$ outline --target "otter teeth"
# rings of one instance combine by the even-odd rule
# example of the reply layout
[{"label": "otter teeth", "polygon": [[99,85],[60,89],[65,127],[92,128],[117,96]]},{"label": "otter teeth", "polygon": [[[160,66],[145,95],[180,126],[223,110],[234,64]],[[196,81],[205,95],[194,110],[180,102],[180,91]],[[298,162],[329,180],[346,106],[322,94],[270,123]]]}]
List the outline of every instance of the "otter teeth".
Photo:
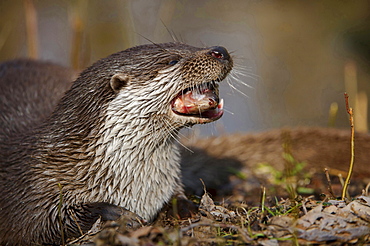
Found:
[{"label": "otter teeth", "polygon": [[223,110],[224,100],[221,98],[217,108],[220,110]]}]

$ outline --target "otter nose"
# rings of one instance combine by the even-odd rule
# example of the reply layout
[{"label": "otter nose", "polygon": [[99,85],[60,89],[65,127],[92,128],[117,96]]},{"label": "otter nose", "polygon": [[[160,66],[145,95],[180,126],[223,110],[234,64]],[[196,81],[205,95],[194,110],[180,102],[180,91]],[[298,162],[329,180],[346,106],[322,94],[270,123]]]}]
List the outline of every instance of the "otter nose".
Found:
[{"label": "otter nose", "polygon": [[221,60],[225,60],[229,61],[230,60],[230,56],[228,52],[225,47],[219,46],[213,46],[215,47],[211,47],[209,54],[215,58]]}]

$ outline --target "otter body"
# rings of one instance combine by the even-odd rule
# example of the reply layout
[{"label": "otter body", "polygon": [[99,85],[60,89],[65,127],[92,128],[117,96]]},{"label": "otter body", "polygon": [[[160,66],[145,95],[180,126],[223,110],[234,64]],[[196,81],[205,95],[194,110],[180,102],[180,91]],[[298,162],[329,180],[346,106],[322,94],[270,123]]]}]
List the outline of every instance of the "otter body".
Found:
[{"label": "otter body", "polygon": [[72,81],[76,78],[77,74],[70,69],[57,65],[46,62],[37,62],[29,60],[13,60],[0,65],[0,133],[0,137],[1,143],[4,143],[3,138],[26,131],[35,125],[39,124],[49,116],[63,95],[70,87]]},{"label": "otter body", "polygon": [[[147,220],[152,220],[165,203],[174,195],[183,196],[179,162],[179,153],[176,145],[178,132],[182,127],[216,120],[223,115],[222,102],[218,97],[218,82],[224,79],[232,67],[232,60],[224,47],[198,48],[179,43],[167,43],[138,46],[112,55],[97,62],[82,72],[58,103],[54,102],[58,95],[45,93],[45,103],[58,104],[48,117],[44,113],[37,117],[32,113],[45,110],[34,109],[32,105],[23,105],[19,110],[6,113],[0,120],[3,129],[0,133],[0,197],[0,244],[10,245],[45,244],[56,244],[62,241],[62,231],[65,238],[75,237],[88,230],[99,217],[105,220],[117,218],[126,209]],[[6,63],[0,66],[0,85],[12,86],[21,95],[27,88],[28,82],[17,86],[17,75],[22,76],[22,69],[12,75],[3,75],[12,69],[24,66],[25,62],[39,72],[40,62],[19,61],[12,63]],[[4,112],[17,101],[10,96],[1,102],[0,111]],[[48,79],[41,73],[31,80],[41,83]],[[10,92],[2,90],[1,97]]]}]

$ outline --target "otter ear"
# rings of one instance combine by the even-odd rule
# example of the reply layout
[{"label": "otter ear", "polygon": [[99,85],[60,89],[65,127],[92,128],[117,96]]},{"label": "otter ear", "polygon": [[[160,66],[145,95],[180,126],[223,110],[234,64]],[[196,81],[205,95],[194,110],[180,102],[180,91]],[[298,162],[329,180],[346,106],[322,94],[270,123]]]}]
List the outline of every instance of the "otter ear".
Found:
[{"label": "otter ear", "polygon": [[130,80],[128,76],[124,74],[119,73],[112,76],[110,81],[110,85],[113,90],[113,91],[117,92],[121,90],[124,87],[128,85],[129,81]]}]

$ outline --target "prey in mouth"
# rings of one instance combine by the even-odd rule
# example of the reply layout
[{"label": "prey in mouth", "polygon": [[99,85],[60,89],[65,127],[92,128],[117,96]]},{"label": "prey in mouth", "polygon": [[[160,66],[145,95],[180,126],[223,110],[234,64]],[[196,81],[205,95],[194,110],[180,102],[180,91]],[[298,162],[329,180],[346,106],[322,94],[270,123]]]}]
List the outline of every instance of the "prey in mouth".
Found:
[{"label": "prey in mouth", "polygon": [[201,123],[205,123],[219,119],[223,114],[223,99],[219,99],[218,81],[211,81],[213,82],[204,83],[194,87],[190,87],[180,92],[171,102],[172,110],[175,114],[183,116],[189,116],[199,118]]}]

